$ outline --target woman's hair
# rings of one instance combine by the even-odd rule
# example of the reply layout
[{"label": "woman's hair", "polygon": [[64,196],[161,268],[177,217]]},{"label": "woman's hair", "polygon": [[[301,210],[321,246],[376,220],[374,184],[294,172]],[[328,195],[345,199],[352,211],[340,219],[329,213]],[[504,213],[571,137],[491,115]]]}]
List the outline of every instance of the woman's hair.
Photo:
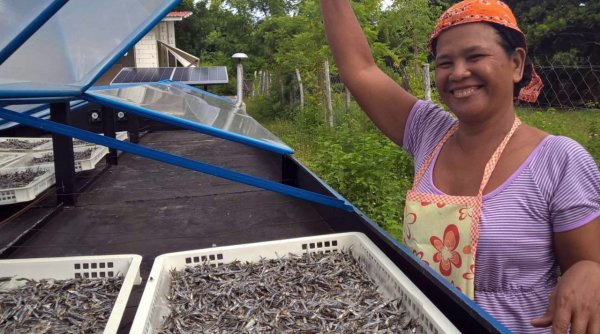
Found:
[{"label": "woman's hair", "polygon": [[[525,38],[523,34],[513,29],[491,22],[481,22],[488,24],[493,27],[500,39],[500,45],[509,57],[513,55],[517,47],[520,47],[527,50]],[[514,84],[513,96],[515,97],[519,96],[520,89],[528,85],[532,78],[532,62],[529,56],[526,55],[524,66],[523,76],[521,80]],[[435,57],[437,53],[436,46],[437,48],[437,37],[431,43],[433,56]]]}]

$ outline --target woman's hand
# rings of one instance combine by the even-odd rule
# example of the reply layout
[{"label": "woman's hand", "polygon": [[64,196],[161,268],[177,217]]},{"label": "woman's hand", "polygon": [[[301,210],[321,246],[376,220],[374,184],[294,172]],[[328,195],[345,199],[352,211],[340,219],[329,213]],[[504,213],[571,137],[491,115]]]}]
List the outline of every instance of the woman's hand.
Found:
[{"label": "woman's hand", "polygon": [[551,296],[548,310],[542,317],[532,320],[532,325],[536,327],[547,327],[552,325],[552,334],[567,333],[571,327],[570,333],[575,334],[600,334],[600,264],[596,262],[587,260],[582,260],[572,265],[561,277],[554,291]]}]

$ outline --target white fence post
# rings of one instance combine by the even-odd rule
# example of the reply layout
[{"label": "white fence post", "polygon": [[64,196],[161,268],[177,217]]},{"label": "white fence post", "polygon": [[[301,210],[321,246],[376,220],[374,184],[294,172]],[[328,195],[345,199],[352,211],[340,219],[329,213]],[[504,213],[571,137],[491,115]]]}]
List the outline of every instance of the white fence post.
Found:
[{"label": "white fence post", "polygon": [[424,99],[427,100],[431,100],[431,88],[430,79],[429,64],[424,62],[423,67],[423,71],[422,76],[423,74],[424,92]]},{"label": "white fence post", "polygon": [[296,67],[295,71],[298,82],[299,87],[300,99],[300,109],[303,110],[304,104],[304,93],[302,80],[299,69],[297,68]]},{"label": "white fence post", "polygon": [[332,129],[334,125],[333,112],[331,92],[330,73],[329,68],[329,64],[327,59],[325,59],[324,63],[325,79],[324,77],[325,81],[326,107],[326,118],[329,125]]}]

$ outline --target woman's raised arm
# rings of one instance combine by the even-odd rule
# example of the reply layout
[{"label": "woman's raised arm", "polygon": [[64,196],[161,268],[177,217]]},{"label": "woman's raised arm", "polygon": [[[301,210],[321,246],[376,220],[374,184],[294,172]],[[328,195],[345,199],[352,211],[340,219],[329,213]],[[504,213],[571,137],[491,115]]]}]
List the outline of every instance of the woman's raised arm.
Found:
[{"label": "woman's raised arm", "polygon": [[405,125],[410,111],[417,100],[378,68],[374,61],[370,48],[348,0],[320,0],[326,35],[342,80],[361,107],[380,130],[393,141],[402,146]]}]

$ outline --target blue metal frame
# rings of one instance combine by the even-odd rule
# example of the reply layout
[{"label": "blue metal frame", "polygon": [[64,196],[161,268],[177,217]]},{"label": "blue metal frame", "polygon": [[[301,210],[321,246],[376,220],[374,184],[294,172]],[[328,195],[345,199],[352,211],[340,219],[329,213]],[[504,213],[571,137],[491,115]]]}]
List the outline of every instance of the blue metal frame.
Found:
[{"label": "blue metal frame", "polygon": [[216,137],[243,144],[280,154],[291,154],[295,153],[292,149],[269,143],[211,127],[201,124],[158,112],[145,108],[118,101],[111,98],[93,94],[93,91],[89,93],[85,92],[82,98],[90,102],[116,109],[132,113],[132,114],[151,119],[167,124],[198,132],[204,133]]},{"label": "blue metal frame", "polygon": [[[416,256],[405,246],[389,235],[384,229],[374,222],[365,214],[348,201],[328,184],[309,169],[305,167],[305,171],[309,174],[337,198],[348,202],[354,212],[363,218],[372,228],[376,230],[382,235],[386,236],[389,242],[406,254],[411,257],[425,269],[439,280],[450,291],[454,292],[457,297],[474,311],[491,324],[500,332],[510,334],[511,332],[502,324],[472,300],[462,293],[461,293],[453,286],[445,278],[430,267],[423,264],[420,258]],[[300,162],[299,164],[303,166]]]},{"label": "blue metal frame", "polygon": [[70,137],[76,138],[104,146],[130,153],[154,160],[219,177],[233,181],[313,202],[347,211],[352,211],[354,207],[345,200],[316,193],[241,173],[167,153],[142,146],[122,141],[51,121],[42,120],[16,112],[0,108],[0,117],[35,128]]},{"label": "blue metal frame", "polygon": [[11,41],[4,46],[0,51],[0,65],[7,59],[30,37],[48,20],[69,0],[54,0],[33,20]]},{"label": "blue metal frame", "polygon": [[[0,91],[0,106],[3,106],[19,104],[38,104],[45,103],[62,102],[66,102],[78,99],[80,94],[74,95],[67,95],[63,96],[59,94],[60,95],[36,96],[29,96],[15,97],[3,98],[2,91]],[[18,91],[21,93],[26,93],[26,91]]]}]

